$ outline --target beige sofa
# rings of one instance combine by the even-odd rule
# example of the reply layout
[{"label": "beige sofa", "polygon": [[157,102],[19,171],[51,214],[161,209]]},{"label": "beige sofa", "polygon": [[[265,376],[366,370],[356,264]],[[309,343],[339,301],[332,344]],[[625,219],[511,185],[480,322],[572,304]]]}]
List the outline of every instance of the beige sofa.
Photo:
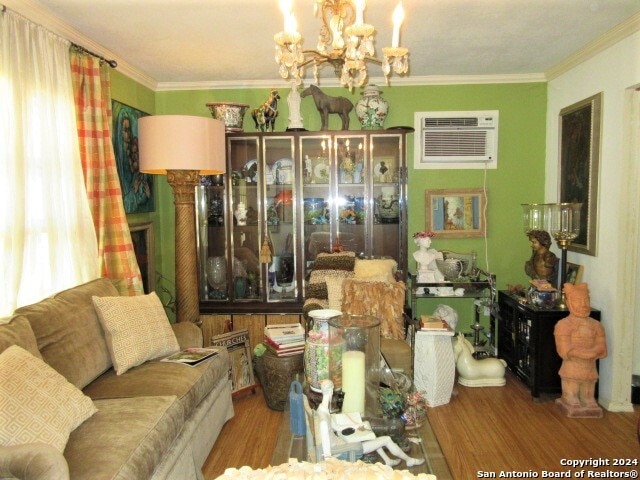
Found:
[{"label": "beige sofa", "polygon": [[[41,479],[202,479],[201,468],[223,426],[233,415],[229,377],[230,360],[225,349],[217,356],[194,367],[152,360],[132,368],[118,376],[114,370],[103,329],[91,297],[113,297],[119,295],[109,279],[99,279],[54,295],[36,304],[18,309],[9,323],[0,324],[0,353],[15,344],[43,360],[92,400],[98,411],[71,432],[63,454],[55,448],[41,443],[0,447],[0,478]],[[180,323],[172,326],[180,348],[202,346],[202,333],[196,325]]]}]

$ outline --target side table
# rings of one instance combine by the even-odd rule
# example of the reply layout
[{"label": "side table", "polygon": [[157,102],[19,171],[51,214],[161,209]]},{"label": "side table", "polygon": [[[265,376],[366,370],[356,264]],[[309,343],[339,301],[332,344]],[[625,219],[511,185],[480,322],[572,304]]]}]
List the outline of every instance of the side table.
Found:
[{"label": "side table", "polygon": [[455,377],[455,362],[451,337],[455,334],[452,330],[440,331],[427,331],[417,330],[415,334],[414,371],[414,383],[417,390],[426,390],[425,398],[428,406],[434,407],[448,403],[452,394]]},{"label": "side table", "polygon": [[255,369],[262,387],[266,402],[270,409],[282,411],[284,410],[288,400],[288,396],[291,383],[298,374],[303,374],[304,370],[303,353],[296,355],[280,357],[267,350],[263,355],[255,358]]}]

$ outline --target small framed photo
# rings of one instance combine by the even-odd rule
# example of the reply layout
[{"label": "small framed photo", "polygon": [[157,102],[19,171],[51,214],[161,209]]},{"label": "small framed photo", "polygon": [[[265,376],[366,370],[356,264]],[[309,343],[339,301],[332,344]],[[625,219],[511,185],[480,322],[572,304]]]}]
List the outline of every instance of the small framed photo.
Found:
[{"label": "small framed photo", "polygon": [[130,224],[129,227],[135,256],[141,273],[143,285],[144,293],[147,294],[155,290],[154,244],[153,222],[145,222]]},{"label": "small framed photo", "polygon": [[464,238],[485,237],[487,228],[485,215],[486,209],[486,191],[481,188],[476,189],[458,189],[426,190],[426,230],[430,230],[437,234],[438,238]]},{"label": "small framed photo", "polygon": [[583,274],[584,266],[580,265],[568,262],[567,261],[566,270],[566,281],[574,285],[581,283]]},{"label": "small framed photo", "polygon": [[253,370],[249,334],[247,328],[213,336],[211,342],[211,346],[222,346],[226,347],[229,353],[231,361],[230,375],[232,386],[232,393],[236,394],[249,389],[254,390],[256,386]]},{"label": "small framed photo", "polygon": [[376,156],[373,160],[373,180],[377,183],[385,183],[394,182],[394,178],[397,178],[397,162],[395,156]]}]

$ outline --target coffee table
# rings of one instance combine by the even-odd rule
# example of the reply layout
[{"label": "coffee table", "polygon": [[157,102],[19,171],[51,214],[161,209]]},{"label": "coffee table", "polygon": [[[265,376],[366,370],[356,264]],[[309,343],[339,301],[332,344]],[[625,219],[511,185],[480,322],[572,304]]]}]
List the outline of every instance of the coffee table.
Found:
[{"label": "coffee table", "polygon": [[[407,468],[405,463],[401,462],[396,468],[405,469],[414,474],[423,473],[432,473],[440,480],[453,480],[449,469],[436,438],[427,419],[425,419],[421,427],[406,432],[406,437],[417,439],[418,443],[409,442],[410,448],[408,455],[417,458],[425,458],[425,462],[421,465]],[[287,462],[291,457],[304,462],[309,460],[309,447],[305,436],[291,435],[288,405],[284,412],[277,434],[276,443],[270,465],[278,465]],[[373,461],[383,461],[379,459]]]}]

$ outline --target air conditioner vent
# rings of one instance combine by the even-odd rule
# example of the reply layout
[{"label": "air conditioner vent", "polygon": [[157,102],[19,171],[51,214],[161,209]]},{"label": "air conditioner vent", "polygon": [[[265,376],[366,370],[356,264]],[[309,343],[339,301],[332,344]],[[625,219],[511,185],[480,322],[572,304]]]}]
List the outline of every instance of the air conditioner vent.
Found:
[{"label": "air conditioner vent", "polygon": [[416,153],[415,168],[497,168],[498,111],[469,111],[467,112],[419,112],[415,114],[416,134],[415,139]]}]

